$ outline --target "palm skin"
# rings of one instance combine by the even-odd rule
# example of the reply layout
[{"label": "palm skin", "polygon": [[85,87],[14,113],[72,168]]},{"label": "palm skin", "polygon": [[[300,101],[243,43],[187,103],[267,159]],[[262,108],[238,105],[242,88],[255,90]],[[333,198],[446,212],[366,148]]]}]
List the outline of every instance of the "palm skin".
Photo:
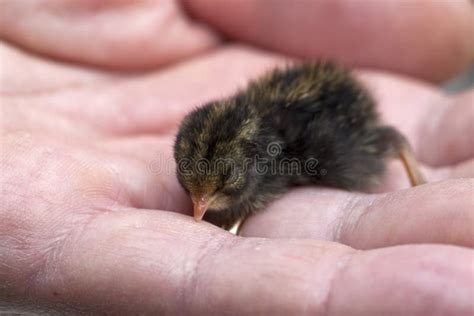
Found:
[{"label": "palm skin", "polygon": [[[176,181],[172,156],[172,145],[179,120],[196,105],[232,92],[238,86],[274,65],[285,62],[284,57],[243,45],[222,45],[212,30],[191,52],[202,52],[202,47],[217,47],[213,51],[169,67],[144,73],[125,73],[58,62],[24,52],[5,44],[2,48],[2,141],[0,231],[0,304],[3,308],[66,311],[125,313],[132,312],[171,314],[299,313],[360,314],[387,312],[406,314],[467,314],[473,310],[473,214],[472,185],[474,149],[470,142],[473,92],[459,96],[446,96],[429,84],[391,74],[363,71],[359,73],[379,102],[379,108],[386,121],[400,129],[411,141],[431,183],[411,189],[399,163],[393,162],[380,193],[370,195],[318,188],[303,188],[292,191],[245,222],[239,238],[206,223],[195,223],[191,216],[191,203]],[[12,42],[28,47],[19,33],[3,28],[2,34]],[[120,69],[134,68],[117,58]],[[100,64],[102,59],[85,56],[93,64]],[[417,71],[430,77],[430,72],[421,66]],[[64,53],[62,58],[84,62]],[[50,54],[46,49],[31,49]]]}]

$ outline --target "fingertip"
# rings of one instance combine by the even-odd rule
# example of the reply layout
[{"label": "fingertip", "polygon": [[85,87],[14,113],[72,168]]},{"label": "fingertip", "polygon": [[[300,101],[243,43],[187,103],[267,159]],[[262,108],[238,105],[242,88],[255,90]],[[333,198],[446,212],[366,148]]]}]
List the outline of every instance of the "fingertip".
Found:
[{"label": "fingertip", "polygon": [[410,245],[372,250],[355,253],[333,281],[330,304],[331,313],[337,315],[351,314],[356,315],[365,315],[371,312],[382,314],[422,315],[426,314],[467,315],[474,307],[471,295],[472,291],[472,280],[468,276],[472,274],[472,260],[473,256],[471,250],[459,247],[432,245]]}]

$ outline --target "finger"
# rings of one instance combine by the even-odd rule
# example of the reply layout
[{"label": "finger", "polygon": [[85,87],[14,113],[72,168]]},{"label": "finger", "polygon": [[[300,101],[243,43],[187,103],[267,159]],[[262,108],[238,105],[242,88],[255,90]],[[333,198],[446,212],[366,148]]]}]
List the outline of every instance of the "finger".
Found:
[{"label": "finger", "polygon": [[[192,219],[171,213],[129,209],[122,212],[101,213],[55,242],[46,252],[40,243],[24,245],[12,255],[18,239],[11,239],[3,248],[0,266],[4,297],[24,308],[33,306],[48,311],[80,311],[88,313],[108,312],[114,313],[205,314],[239,313],[244,314],[338,314],[350,312],[373,312],[417,314],[427,310],[442,314],[465,312],[472,307],[471,293],[472,284],[467,276],[472,273],[472,252],[466,249],[446,246],[428,246],[402,247],[356,253],[351,249],[334,243],[305,240],[278,240],[235,237],[210,225],[197,223]],[[36,256],[26,256],[20,265],[11,263],[15,257],[30,249],[34,247]],[[394,291],[398,295],[385,295]]]},{"label": "finger", "polygon": [[[6,100],[17,104],[10,110],[7,105],[7,111],[18,111],[18,102],[26,108],[36,107],[43,111],[48,110],[73,124],[82,123],[85,130],[92,128],[104,134],[115,135],[152,133],[157,134],[168,134],[173,133],[183,116],[196,107],[213,99],[225,97],[233,93],[239,88],[243,87],[249,78],[257,76],[282,60],[270,54],[243,47],[236,46],[228,49],[223,49],[194,60],[180,64],[163,71],[157,71],[144,75],[129,75],[117,81],[106,82],[98,87],[82,89],[73,89],[27,98],[13,98]],[[15,124],[7,125],[8,129],[29,129],[31,125],[45,125],[47,129],[49,124],[18,120]],[[202,74],[206,74],[205,81]]]},{"label": "finger", "polygon": [[51,59],[41,58],[4,42],[0,42],[0,57],[2,61],[2,65],[0,80],[0,94],[5,97],[6,96],[40,97],[46,94],[64,90],[81,89],[100,86],[105,82],[116,80],[121,77],[117,72],[116,74],[89,68],[79,67],[74,65],[62,63]]},{"label": "finger", "polygon": [[[419,245],[378,249],[360,253],[352,258],[350,262],[335,280],[332,290],[335,295],[329,306],[334,307],[330,309],[331,313],[342,315],[392,314],[409,315],[419,315],[436,311],[447,314],[468,315],[473,308],[470,296],[474,287],[471,281],[462,281],[460,280],[473,273],[472,261],[474,257],[472,252],[462,248],[437,246],[423,246]],[[462,282],[459,292],[449,292],[444,290],[442,283],[451,277]],[[456,268],[449,270],[449,262],[452,254]],[[412,295],[418,291],[423,292],[426,296]],[[445,285],[456,287],[455,283],[448,281]],[[397,291],[396,288],[404,288],[403,293]],[[457,260],[467,260],[462,262]],[[387,311],[397,311],[391,313]]]},{"label": "finger", "polygon": [[[386,163],[386,169],[380,181],[379,185],[368,190],[368,193],[384,193],[398,190],[407,189],[412,187],[409,176],[406,169],[401,161],[394,158],[391,162],[389,159]],[[451,179],[459,179],[474,178],[474,159],[470,159],[458,164],[439,168],[428,167],[423,165],[418,166],[420,169],[427,182],[438,182]]]},{"label": "finger", "polygon": [[358,249],[369,249],[403,244],[424,243],[443,243],[474,247],[474,233],[472,229],[474,222],[474,202],[472,198],[474,179],[462,179],[429,184],[411,189],[376,195],[367,195],[327,189],[308,188],[293,191],[276,201],[266,210],[257,213],[247,219],[240,235],[246,236],[298,238],[309,238],[336,241]]},{"label": "finger", "polygon": [[[83,121],[109,132],[122,134],[139,133],[164,133],[176,128],[183,116],[194,108],[214,99],[229,96],[244,86],[251,79],[278,65],[287,63],[283,58],[260,51],[241,46],[233,46],[228,48],[218,50],[213,53],[173,67],[169,67],[167,71],[153,72],[146,76],[136,76],[103,86],[98,89],[60,92],[51,96],[45,96],[39,100],[37,98],[26,100],[34,106],[44,108],[45,104],[63,116],[74,121]],[[413,141],[419,121],[442,96],[434,87],[404,78],[393,76],[387,74],[358,72],[358,74],[374,95],[377,101],[385,120],[396,125]],[[206,73],[206,80],[202,80],[202,73]]]},{"label": "finger", "polygon": [[454,165],[454,166],[435,169],[430,171],[431,179],[437,181],[444,179],[451,178],[474,178],[474,159],[470,159],[462,163]]},{"label": "finger", "polygon": [[0,36],[17,45],[24,47],[28,50],[59,59],[119,69],[147,69],[177,61],[205,51],[217,45],[219,41],[218,36],[207,27],[186,17],[177,1],[134,1],[133,3],[120,1],[65,1],[48,0],[37,2],[11,0],[3,2],[0,29]]},{"label": "finger", "polygon": [[[232,46],[227,48],[218,50],[211,54],[169,68],[165,71],[153,72],[147,75],[123,77],[120,81],[107,82],[95,89],[75,89],[27,98],[14,98],[15,104],[13,111],[18,111],[19,104],[25,103],[30,108],[51,109],[63,119],[69,120],[73,123],[84,122],[105,132],[119,134],[142,133],[167,133],[176,128],[183,116],[194,108],[214,99],[229,96],[244,86],[250,79],[255,78],[272,68],[287,63],[283,58],[243,46]],[[411,141],[415,143],[418,124],[434,104],[440,105],[444,96],[432,86],[404,78],[378,73],[357,72],[374,95],[384,119],[389,123],[396,125]],[[18,128],[24,128],[21,120],[12,126]],[[206,73],[206,80],[202,80],[202,73]]]},{"label": "finger", "polygon": [[474,157],[474,144],[472,140],[474,133],[474,127],[472,123],[474,120],[474,88],[459,96],[453,98],[446,104],[433,108],[420,126],[419,154],[421,160],[432,165],[449,165],[459,163]]},{"label": "finger", "polygon": [[423,1],[382,2],[376,1],[289,1],[285,0],[260,2],[256,1],[227,1],[223,4],[215,0],[185,1],[190,13],[207,22],[233,39],[242,40],[297,57],[324,58],[332,58],[347,64],[388,70],[407,74],[434,81],[446,80],[474,60],[474,21],[472,17],[472,4],[468,1],[438,1],[427,3]]},{"label": "finger", "polygon": [[474,157],[474,147],[471,140],[474,131],[471,123],[474,118],[474,91],[470,91],[458,96],[444,95],[439,89],[411,79],[380,73],[367,72],[369,73],[359,73],[359,76],[374,96],[379,110],[384,121],[400,130],[409,140],[419,160],[433,166],[445,166],[459,163]]}]

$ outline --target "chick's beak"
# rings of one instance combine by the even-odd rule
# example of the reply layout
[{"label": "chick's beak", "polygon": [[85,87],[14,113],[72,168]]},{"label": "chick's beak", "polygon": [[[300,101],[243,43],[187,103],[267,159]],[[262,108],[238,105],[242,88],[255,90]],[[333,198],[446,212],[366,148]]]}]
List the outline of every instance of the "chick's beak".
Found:
[{"label": "chick's beak", "polygon": [[211,201],[209,197],[205,195],[203,196],[194,196],[194,195],[191,197],[194,205],[194,219],[197,221],[201,221],[210,204]]}]

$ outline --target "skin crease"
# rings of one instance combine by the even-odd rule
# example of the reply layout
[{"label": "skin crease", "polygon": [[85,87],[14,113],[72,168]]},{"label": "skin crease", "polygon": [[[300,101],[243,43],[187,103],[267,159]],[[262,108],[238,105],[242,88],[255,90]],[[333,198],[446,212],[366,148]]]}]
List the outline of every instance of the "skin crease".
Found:
[{"label": "skin crease", "polygon": [[[100,34],[84,36],[74,24],[116,10],[141,15],[121,1],[109,2],[110,6],[96,7],[97,1],[75,2],[74,12],[82,12],[81,20],[60,19],[66,24],[57,28],[72,38],[69,56],[62,50],[61,35],[53,42],[50,33],[34,27],[24,32],[10,30],[19,21],[35,26],[53,27],[57,16],[40,15],[24,1],[6,1],[1,12],[16,12],[18,19],[1,25],[1,33],[10,42],[28,48],[28,52],[6,43],[1,44],[1,144],[0,185],[2,192],[0,212],[0,310],[17,309],[78,313],[211,314],[303,314],[344,315],[350,314],[457,315],[473,312],[473,200],[474,150],[471,144],[474,91],[448,97],[430,84],[389,72],[360,70],[356,72],[376,97],[384,120],[400,129],[412,143],[430,184],[407,190],[406,176],[397,162],[392,162],[379,193],[371,195],[319,188],[298,188],[245,222],[240,238],[205,223],[196,224],[191,216],[191,204],[175,179],[171,145],[180,119],[196,105],[230,93],[271,66],[285,63],[288,58],[243,44],[210,44],[205,36],[187,54],[196,58],[186,59],[177,52],[171,59],[152,49],[126,61],[117,49],[106,61],[97,57],[108,43]],[[459,59],[443,56],[441,71],[432,72],[432,65],[415,64],[412,74],[438,81],[459,67]],[[56,15],[73,14],[60,0],[34,3],[46,13],[52,7],[61,7]],[[182,62],[143,73],[125,73],[116,70],[166,64],[172,60]],[[34,52],[76,61],[72,65],[39,55]],[[34,45],[26,46],[24,36],[38,32]],[[447,32],[443,23],[431,25],[431,31]],[[394,58],[387,58],[381,69],[393,69]],[[178,24],[185,23],[181,14],[168,18]],[[111,71],[85,66],[92,64],[116,69]],[[168,51],[169,57],[177,47],[167,43]],[[205,53],[200,48],[215,45],[215,49]],[[424,28],[413,28],[413,33],[423,34]],[[157,25],[156,37],[166,30]],[[131,43],[142,40],[129,34]],[[79,47],[84,47],[82,54],[72,54]],[[204,32],[218,33],[206,27]]]}]

